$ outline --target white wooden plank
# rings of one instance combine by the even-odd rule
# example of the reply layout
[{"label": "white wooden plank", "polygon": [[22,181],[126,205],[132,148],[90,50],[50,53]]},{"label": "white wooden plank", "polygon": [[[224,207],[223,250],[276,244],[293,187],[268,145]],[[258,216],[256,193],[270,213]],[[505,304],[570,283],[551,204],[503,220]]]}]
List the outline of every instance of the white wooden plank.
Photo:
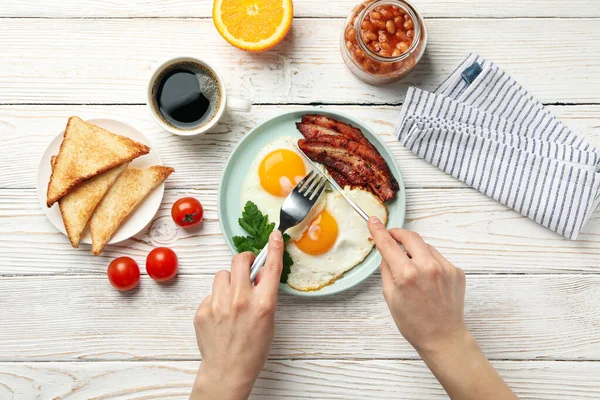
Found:
[{"label": "white wooden plank", "polygon": [[[506,69],[543,102],[600,103],[600,71],[596,66],[597,45],[600,41],[600,24],[594,19],[513,19],[491,20],[435,19],[426,21],[430,32],[428,50],[418,67],[404,82],[377,89],[355,78],[342,62],[339,50],[339,37],[344,22],[339,19],[317,19],[296,19],[290,35],[285,42],[270,52],[256,55],[243,52],[226,44],[216,31],[211,20],[119,19],[104,19],[94,20],[4,19],[0,25],[0,71],[0,103],[144,103],[146,82],[154,66],[166,58],[186,54],[200,56],[213,63],[222,73],[232,91],[250,98],[256,103],[400,103],[404,97],[407,85],[412,84],[427,89],[434,89],[469,52],[477,52],[493,60]],[[553,40],[559,32],[561,40]]]},{"label": "white wooden plank", "polygon": [[[68,362],[0,363],[0,398],[118,398],[187,398],[198,361],[164,362],[86,362],[81,360],[198,359],[190,322],[193,311],[210,286],[209,274],[227,265],[230,257],[216,222],[216,181],[226,156],[249,128],[278,111],[278,107],[260,107],[250,116],[232,116],[218,129],[221,134],[194,140],[173,138],[153,126],[142,106],[72,107],[97,117],[104,112],[148,132],[162,154],[181,174],[170,181],[170,189],[153,225],[134,239],[115,247],[102,258],[92,258],[86,250],[71,250],[62,235],[55,233],[39,210],[33,190],[18,190],[33,187],[37,160],[48,140],[71,112],[69,107],[0,107],[0,189],[0,227],[0,273],[14,275],[0,279],[0,360],[59,360]],[[143,103],[145,75],[159,59],[185,52],[207,57],[221,65],[234,92],[267,103],[347,102],[356,103],[401,103],[406,85],[375,90],[354,80],[338,58],[337,39],[342,20],[296,20],[292,36],[273,52],[253,57],[226,46],[215,33],[210,20],[56,21],[23,19],[1,21],[0,103]],[[273,357],[255,388],[253,399],[314,397],[331,399],[370,398],[447,398],[421,361],[390,360],[417,356],[396,332],[381,298],[377,276],[353,291],[330,299],[306,302],[282,295]],[[432,89],[468,51],[477,51],[505,66],[545,102],[598,103],[600,84],[596,53],[600,33],[596,20],[428,20],[433,36],[427,59],[407,82]],[[469,276],[466,313],[470,325],[491,358],[504,359],[600,360],[598,313],[600,276],[594,275]],[[597,272],[600,261],[598,242],[600,225],[596,216],[579,242],[567,242],[470,190],[409,190],[409,227],[418,230],[457,264],[472,272]],[[594,399],[600,396],[600,362],[498,361],[494,363],[522,399]],[[10,2],[0,0],[0,17],[209,17],[211,1],[170,0],[121,2],[89,0],[75,7],[67,0]],[[427,17],[600,17],[596,1],[493,2],[420,0],[417,5]],[[174,247],[182,259],[182,276],[172,284],[159,286],[144,276],[140,290],[123,296],[111,289],[102,273],[113,256],[130,254],[142,261],[149,248],[161,243]],[[349,109],[380,132],[400,162],[410,188],[463,187],[407,152],[389,135],[398,107],[371,108],[353,107]],[[184,193],[199,197],[208,209],[204,228],[191,232],[174,229],[168,216],[169,205]],[[596,142],[600,131],[598,106],[557,107],[556,110]],[[296,17],[344,17],[356,1],[324,2],[295,0]],[[20,274],[66,273],[97,274],[101,276],[14,276]],[[561,31],[561,40],[551,40]]]},{"label": "white wooden plank", "polygon": [[[0,397],[7,400],[56,399],[85,400],[90,399],[138,400],[145,399],[187,399],[197,370],[197,362],[118,362],[96,363],[68,362],[62,363],[43,362],[39,363],[0,363]],[[443,390],[421,361],[382,360],[360,361],[325,360],[268,361],[255,386],[250,400],[282,399],[303,400],[308,398],[331,399],[355,399],[359,398],[420,400],[425,399],[448,399]],[[597,377],[600,373],[600,363],[584,362],[557,362],[495,361],[493,365],[522,400],[547,400],[561,398],[573,400],[591,400],[600,397],[600,386]]]},{"label": "white wooden plank", "polygon": [[[172,166],[178,171],[168,179],[170,187],[199,188],[217,188],[223,166],[232,150],[245,133],[260,123],[281,113],[306,108],[294,106],[255,106],[250,114],[232,114],[226,117],[214,132],[221,133],[195,138],[181,138],[163,131],[154,123],[145,106],[46,106],[0,106],[0,134],[2,138],[0,149],[0,188],[35,188],[38,163],[48,143],[63,129],[69,116],[78,115],[84,118],[106,118],[120,120],[135,127],[146,135],[158,150],[165,164]],[[401,145],[393,135],[393,128],[401,107],[328,106],[323,109],[348,113],[362,120],[381,136],[395,156],[402,170],[406,186],[410,188],[437,187],[465,187],[462,183],[415,156]],[[568,125],[579,132],[592,143],[600,147],[600,106],[551,106],[551,110]]]},{"label": "white wooden plank", "polygon": [[[160,285],[144,277],[137,291],[124,294],[113,290],[105,276],[0,277],[0,318],[2,325],[0,332],[0,361],[153,360],[182,360],[199,358],[192,322],[196,307],[209,292],[213,276],[181,276],[172,284]],[[477,275],[468,277],[465,313],[467,323],[488,356],[494,359],[527,359],[600,360],[600,275]],[[416,353],[397,331],[382,296],[380,278],[376,275],[358,287],[333,297],[308,300],[281,294],[277,317],[277,331],[271,354],[273,358],[313,358],[392,359],[417,357]]]},{"label": "white wooden plank", "polygon": [[[212,0],[162,0],[149,2],[144,0],[132,0],[124,2],[117,0],[87,0],[78,7],[73,7],[73,2],[66,0],[54,0],[50,2],[41,2],[34,0],[19,1],[1,0],[0,5],[0,17],[53,17],[57,18],[78,17],[210,17],[212,13]],[[537,0],[525,2],[514,0],[499,2],[464,0],[443,1],[439,0],[420,0],[413,3],[424,16],[431,17],[488,17],[495,18],[518,17],[585,17],[600,16],[595,0],[551,0],[547,1]],[[341,0],[326,2],[315,0],[294,0],[294,13],[296,17],[346,17],[350,11],[361,0]]]},{"label": "white wooden plank", "polygon": [[[34,190],[0,190],[0,274],[12,275],[47,274],[103,274],[110,260],[126,254],[143,263],[148,252],[155,246],[169,246],[177,252],[181,265],[181,274],[210,274],[229,266],[231,255],[222,236],[218,222],[216,199],[218,193],[213,189],[197,190],[167,190],[161,209],[147,228],[130,240],[108,246],[100,257],[90,255],[90,245],[83,245],[78,249],[73,249],[64,235],[56,230],[44,216]],[[555,273],[576,272],[597,273],[600,262],[600,213],[596,213],[584,229],[578,241],[570,241],[560,236],[473,190],[449,190],[409,189],[407,199],[406,228],[417,231],[455,264],[472,273]],[[175,200],[186,195],[198,198],[205,206],[205,219],[200,229],[185,230],[176,226],[170,216],[170,208]]]}]

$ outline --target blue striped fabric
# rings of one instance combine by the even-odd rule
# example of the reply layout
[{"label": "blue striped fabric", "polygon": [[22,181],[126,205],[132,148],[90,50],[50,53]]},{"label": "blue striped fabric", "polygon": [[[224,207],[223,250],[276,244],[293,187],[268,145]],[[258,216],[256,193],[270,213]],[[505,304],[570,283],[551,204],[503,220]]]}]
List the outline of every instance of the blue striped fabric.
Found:
[{"label": "blue striped fabric", "polygon": [[491,62],[472,53],[434,93],[410,87],[396,127],[397,137],[405,147],[442,170],[485,194],[561,235],[574,240],[600,203],[600,150],[594,148],[558,120],[511,77]]}]

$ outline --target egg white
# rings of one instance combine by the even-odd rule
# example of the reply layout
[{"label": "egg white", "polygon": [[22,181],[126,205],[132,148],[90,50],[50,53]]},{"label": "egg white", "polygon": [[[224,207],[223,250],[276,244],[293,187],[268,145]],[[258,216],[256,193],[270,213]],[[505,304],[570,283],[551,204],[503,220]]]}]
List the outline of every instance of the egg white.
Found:
[{"label": "egg white", "polygon": [[[288,276],[288,285],[298,290],[305,291],[317,290],[331,283],[363,261],[373,248],[374,244],[367,227],[367,223],[358,215],[337,191],[326,190],[304,221],[286,232],[291,238],[286,247],[294,263]],[[291,136],[278,138],[264,147],[256,156],[251,165],[241,188],[241,210],[248,200],[254,202],[261,212],[267,215],[270,221],[278,225],[281,207],[285,198],[272,195],[263,188],[260,182],[259,167],[263,159],[272,152],[278,149],[285,149],[296,153],[303,160],[307,174],[313,168],[296,146],[298,138]],[[322,255],[312,255],[302,252],[294,242],[302,237],[311,223],[323,210],[328,211],[338,223],[338,237],[332,248]],[[346,187],[343,192],[354,201],[370,216],[377,216],[382,222],[387,223],[387,208],[376,196],[365,190]],[[327,173],[323,167],[322,172]]]},{"label": "egg white", "polygon": [[[289,150],[297,154],[304,162],[306,174],[313,168],[302,153],[297,149],[296,144],[299,138],[291,136],[287,136],[278,138],[264,147],[256,156],[251,165],[241,188],[241,210],[248,200],[256,204],[260,211],[268,216],[270,222],[275,222],[277,227],[279,220],[281,207],[285,198],[272,195],[263,188],[260,182],[259,171],[259,167],[263,159],[272,152],[279,149],[284,149]],[[307,228],[307,226],[323,209],[325,205],[325,196],[322,196],[303,223],[285,232],[293,239],[299,239]]]},{"label": "egg white", "polygon": [[[288,285],[298,290],[305,291],[317,290],[332,283],[361,262],[373,250],[374,242],[368,230],[367,224],[346,201],[338,191],[327,192],[325,208],[334,218],[338,225],[338,237],[333,247],[323,254],[313,255],[302,252],[292,240],[286,247],[294,262],[287,280]],[[344,193],[355,202],[370,216],[376,216],[386,225],[388,215],[386,206],[374,195],[364,190],[345,188]]]}]

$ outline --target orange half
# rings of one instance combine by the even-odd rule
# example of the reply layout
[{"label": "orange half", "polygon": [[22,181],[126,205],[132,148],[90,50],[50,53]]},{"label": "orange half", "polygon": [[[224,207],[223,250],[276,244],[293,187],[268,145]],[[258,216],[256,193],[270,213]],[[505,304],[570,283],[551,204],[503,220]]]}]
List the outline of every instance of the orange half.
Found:
[{"label": "orange half", "polygon": [[292,0],[215,0],[213,7],[213,21],[217,29],[224,39],[234,46],[244,50],[256,52],[267,50],[279,43],[286,35],[291,27],[293,12]]}]

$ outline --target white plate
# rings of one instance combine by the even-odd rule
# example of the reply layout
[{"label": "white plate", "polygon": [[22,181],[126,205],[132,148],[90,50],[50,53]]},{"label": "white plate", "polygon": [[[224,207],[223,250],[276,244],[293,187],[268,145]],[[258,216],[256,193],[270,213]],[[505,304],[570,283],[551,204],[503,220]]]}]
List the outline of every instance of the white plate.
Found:
[{"label": "white plate", "polygon": [[[109,244],[120,242],[130,238],[138,233],[149,224],[158,210],[162,201],[165,186],[164,182],[149,194],[117,230],[109,242]],[[46,149],[42,157],[38,170],[37,191],[40,204],[51,223],[60,231],[66,235],[65,229],[57,202],[50,209],[46,205],[47,186],[51,175],[51,168],[50,163],[51,157],[57,154],[63,138],[64,131],[55,137]],[[124,123],[108,119],[91,119],[86,121],[116,134],[124,136],[151,147],[150,153],[132,161],[129,166],[143,168],[162,164],[160,157],[148,139],[141,133],[134,128]],[[81,243],[91,244],[91,235],[88,225],[82,234]]]}]

